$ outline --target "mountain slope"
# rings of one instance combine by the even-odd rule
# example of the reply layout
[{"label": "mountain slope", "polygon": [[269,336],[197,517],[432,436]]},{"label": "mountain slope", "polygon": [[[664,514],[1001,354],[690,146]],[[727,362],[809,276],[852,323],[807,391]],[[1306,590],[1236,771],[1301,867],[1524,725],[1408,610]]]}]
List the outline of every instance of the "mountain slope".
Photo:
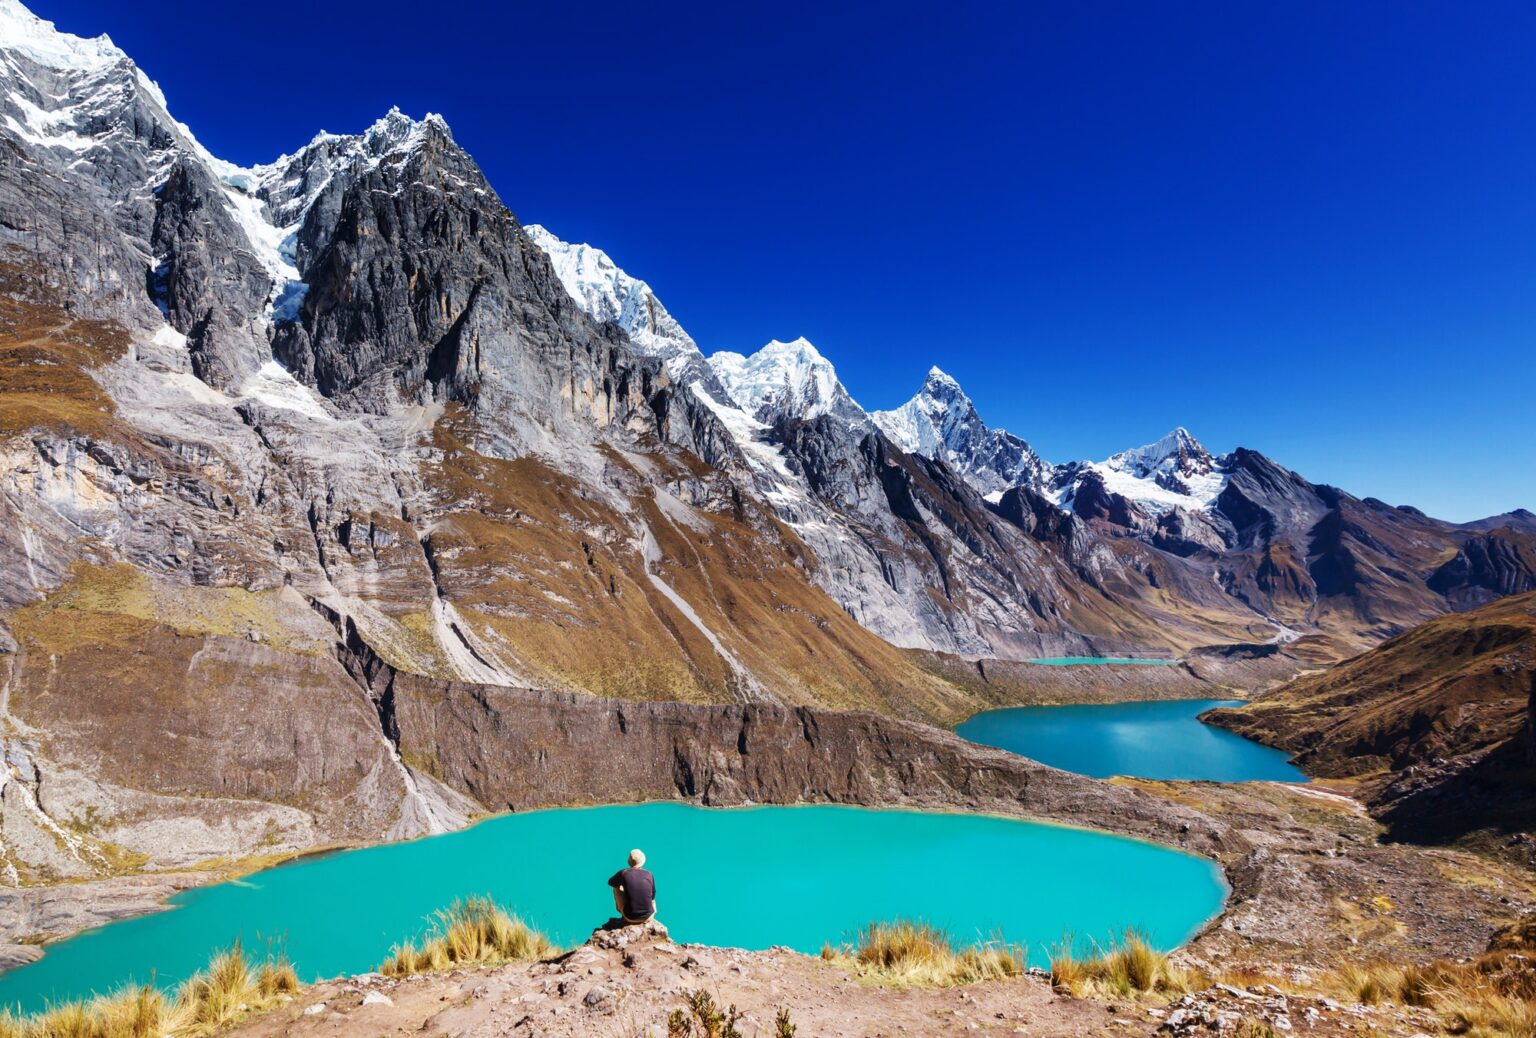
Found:
[{"label": "mountain slope", "polygon": [[699,382],[716,400],[729,403],[729,397],[692,338],[661,303],[647,283],[624,272],[604,251],[591,245],[566,243],[538,224],[524,227],[531,241],[547,254],[564,288],[589,316],[601,323],[611,322],[623,330],[636,351],[663,359],[669,379],[680,386]]},{"label": "mountain slope", "polygon": [[[1147,529],[1129,507],[1059,509],[1044,484],[983,490],[1029,469],[1032,453],[958,404],[933,441],[981,452],[937,458],[903,449],[853,402],[828,360],[804,340],[706,360],[651,291],[595,250],[523,228],[440,117],[388,113],[358,134],[322,133],[273,162],[243,169],[213,157],[169,114],[159,90],[111,42],[61,35],[12,0],[0,0],[0,683],[0,874],[35,881],[444,829],[486,807],[439,780],[450,761],[422,759],[403,743],[396,703],[372,679],[379,667],[426,680],[648,699],[872,709],[890,716],[948,722],[991,702],[997,691],[946,678],[921,655],[939,650],[965,660],[1153,652],[1287,639],[1290,626],[1327,645],[1367,643],[1418,619],[1524,581],[1524,553],[1468,545],[1504,533],[1455,528],[1311,484],[1250,451],[1213,459],[1226,483],[1208,507],[1166,511]],[[1144,482],[1194,477],[1195,451],[1124,459],[1125,472]]]},{"label": "mountain slope", "polygon": [[1438,842],[1489,829],[1529,831],[1536,827],[1536,641],[1536,594],[1503,599],[1466,613],[1436,618],[1324,673],[1303,677],[1265,694],[1246,707],[1212,712],[1206,719],[1247,736],[1297,753],[1297,763],[1315,776],[1361,779],[1364,797],[1398,837]]}]

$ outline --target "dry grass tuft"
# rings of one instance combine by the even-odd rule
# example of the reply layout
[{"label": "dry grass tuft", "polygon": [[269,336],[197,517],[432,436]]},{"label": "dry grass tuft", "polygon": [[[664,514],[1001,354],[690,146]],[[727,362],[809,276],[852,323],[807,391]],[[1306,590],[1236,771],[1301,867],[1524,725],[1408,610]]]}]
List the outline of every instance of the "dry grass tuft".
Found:
[{"label": "dry grass tuft", "polygon": [[1479,992],[1462,992],[1452,995],[1442,1008],[1442,1023],[1446,1030],[1453,1034],[1479,1038],[1536,1038],[1536,1003],[1529,999],[1507,996],[1484,990]]},{"label": "dry grass tuft", "polygon": [[396,977],[440,971],[459,965],[534,961],[549,957],[558,950],[547,938],[498,906],[488,897],[473,897],[460,901],[437,913],[430,933],[417,942],[408,940],[396,946],[379,970],[387,976]]},{"label": "dry grass tuft", "polygon": [[171,996],[149,985],[133,987],[96,999],[60,1004],[36,1015],[22,1016],[0,1011],[0,1038],[176,1038],[209,1035],[228,1026],[249,1012],[263,1010],[294,994],[300,986],[293,968],[285,962],[266,962],[252,968],[239,945],[214,957],[207,969],[188,980]]},{"label": "dry grass tuft", "polygon": [[1337,982],[1346,997],[1364,1005],[1376,1005],[1388,999],[1389,993],[1397,987],[1397,974],[1393,967],[1382,964],[1368,964],[1364,965],[1346,964],[1337,971]]},{"label": "dry grass tuft", "polygon": [[824,960],[840,962],[861,975],[887,984],[943,987],[1017,976],[1024,972],[1026,958],[1024,950],[1001,939],[957,949],[944,931],[921,922],[897,921],[873,924],[860,934],[856,944],[838,950],[826,945],[821,954]]},{"label": "dry grass tuft", "polygon": [[1524,924],[1512,938],[1506,933],[1495,937],[1488,952],[1470,962],[1437,961],[1420,965],[1403,966],[1388,963],[1346,964],[1318,982],[1319,989],[1368,1005],[1390,1003],[1433,1010],[1439,1017],[1442,1028],[1448,1033],[1473,1038],[1536,1038],[1536,970],[1527,951],[1530,927]]},{"label": "dry grass tuft", "polygon": [[1076,996],[1092,993],[1129,997],[1156,991],[1171,994],[1181,994],[1207,986],[1210,980],[1199,972],[1170,964],[1165,955],[1154,948],[1137,931],[1128,931],[1121,940],[1107,948],[1095,947],[1091,955],[1080,957],[1074,950],[1074,943],[1067,938],[1052,952],[1050,972],[1053,986]]}]

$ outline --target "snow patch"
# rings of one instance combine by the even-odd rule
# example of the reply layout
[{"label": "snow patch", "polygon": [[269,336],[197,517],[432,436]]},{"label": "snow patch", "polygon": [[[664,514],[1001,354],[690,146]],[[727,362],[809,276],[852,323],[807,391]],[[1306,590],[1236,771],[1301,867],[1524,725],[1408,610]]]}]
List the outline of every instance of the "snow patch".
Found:
[{"label": "snow patch", "polygon": [[188,341],[186,335],[178,331],[167,323],[157,329],[152,337],[152,341],[155,345],[180,351],[186,351],[188,347]]},{"label": "snow patch", "polygon": [[780,448],[766,440],[770,427],[747,414],[743,409],[718,402],[697,382],[691,388],[695,396],[715,414],[742,452],[749,466],[761,479],[764,496],[775,506],[797,504],[806,500],[798,478],[788,465]]},{"label": "snow patch", "polygon": [[530,239],[545,252],[564,288],[583,310],[599,322],[613,322],[623,329],[642,354],[664,358],[669,376],[679,379],[691,361],[704,360],[695,342],[665,308],[647,283],[628,274],[603,250],[589,244],[574,244],[563,241],[541,225],[531,224],[524,228]]},{"label": "snow patch", "polygon": [[336,422],[335,418],[325,410],[317,394],[297,380],[275,360],[267,362],[240,386],[238,397],[251,398],[273,407],[297,412],[313,419],[326,422]]},{"label": "snow patch", "polygon": [[806,420],[833,413],[863,420],[864,414],[839,380],[832,364],[803,336],[788,342],[773,340],[749,356],[729,351],[719,351],[709,356],[708,362],[734,400],[759,421],[787,417]]}]

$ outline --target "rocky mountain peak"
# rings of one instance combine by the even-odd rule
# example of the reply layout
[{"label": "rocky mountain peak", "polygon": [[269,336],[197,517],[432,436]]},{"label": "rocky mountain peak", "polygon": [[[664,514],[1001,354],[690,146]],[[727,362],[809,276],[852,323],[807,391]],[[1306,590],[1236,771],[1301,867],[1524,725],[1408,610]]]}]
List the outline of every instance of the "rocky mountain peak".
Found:
[{"label": "rocky mountain peak", "polygon": [[1186,428],[1179,426],[1153,443],[1112,455],[1105,464],[1133,474],[1140,478],[1150,478],[1159,473],[1170,473],[1186,477],[1208,475],[1217,465],[1216,459]]},{"label": "rocky mountain peak", "polygon": [[1211,507],[1225,488],[1235,464],[1235,455],[1219,457],[1212,454],[1182,425],[1152,443],[1115,454],[1100,462],[1075,462],[1057,467],[1052,481],[1056,498],[1065,507],[1077,508],[1074,501],[1085,486],[1085,479],[1092,479],[1095,494],[1118,496],[1136,504],[1142,512],[1155,517],[1175,510],[1200,511]]},{"label": "rocky mountain peak", "polygon": [[451,140],[451,131],[442,116],[436,113],[427,113],[420,121],[403,113],[398,106],[392,106],[389,111],[360,135],[363,144],[372,154],[384,154],[398,146],[405,145],[426,134],[437,133]]},{"label": "rocky mountain peak", "polygon": [[798,337],[790,341],[772,340],[750,356],[722,350],[709,356],[709,364],[733,399],[758,421],[770,424],[782,419],[810,420],[825,415],[831,415],[862,424],[868,421],[865,413],[846,391],[833,366],[808,339]]},{"label": "rocky mountain peak", "polygon": [[1048,467],[1027,443],[1001,429],[989,429],[958,382],[937,366],[932,366],[917,394],[895,410],[873,412],[871,418],[890,440],[909,453],[940,459],[954,466],[979,492],[993,494],[1021,484],[1039,488],[1045,480]]},{"label": "rocky mountain peak", "polygon": [[25,55],[37,64],[54,69],[99,70],[107,66],[130,60],[124,52],[117,48],[108,35],[86,38],[59,31],[53,23],[37,16],[16,0],[0,0],[0,46]]},{"label": "rocky mountain peak", "polygon": [[935,364],[929,370],[920,393],[936,398],[960,398],[969,401],[958,382]]},{"label": "rocky mountain peak", "polygon": [[52,22],[39,18],[15,0],[0,0],[0,50],[9,59],[0,63],[0,126],[66,164],[76,162],[118,201],[157,185],[168,175],[176,151],[208,157],[188,130],[169,116],[163,93],[107,35],[86,38],[59,31]]}]

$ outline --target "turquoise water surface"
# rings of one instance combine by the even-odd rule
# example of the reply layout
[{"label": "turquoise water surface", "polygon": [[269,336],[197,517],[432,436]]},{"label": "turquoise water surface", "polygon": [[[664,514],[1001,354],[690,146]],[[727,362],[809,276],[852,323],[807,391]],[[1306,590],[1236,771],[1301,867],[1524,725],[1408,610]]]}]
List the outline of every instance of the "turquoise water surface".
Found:
[{"label": "turquoise water surface", "polygon": [[1146,665],[1163,666],[1178,665],[1181,661],[1176,659],[1074,656],[1070,657],[1040,658],[1023,661],[1032,664],[1055,666],[1104,665]]},{"label": "turquoise water surface", "polygon": [[172,986],[238,938],[250,952],[275,947],[287,953],[304,980],[369,970],[382,960],[393,943],[421,932],[430,914],[466,894],[488,893],[565,945],[578,943],[612,914],[607,881],[631,847],[642,847],[657,878],[658,915],[677,940],[760,949],[780,943],[810,953],[847,937],[869,921],[919,917],[966,941],[1000,934],[1029,946],[1031,961],[1040,965],[1063,936],[1104,940],[1136,926],[1164,950],[1182,942],[1219,910],[1226,891],[1216,866],[1203,858],[1105,834],[986,816],[870,810],[828,806],[710,809],[661,803],[542,811],[498,817],[458,833],[309,859],[174,896],[172,910],[107,925],[50,947],[41,961],[0,976],[0,1003],[35,1011],[47,1001],[111,990],[131,981]]},{"label": "turquoise water surface", "polygon": [[981,713],[956,726],[956,733],[970,741],[1007,750],[1062,769],[1098,778],[1121,776],[1179,780],[1307,782],[1306,776],[1290,762],[1288,754],[1200,722],[1197,716],[1213,707],[1239,705],[1238,701],[1186,700],[1010,708]]}]

